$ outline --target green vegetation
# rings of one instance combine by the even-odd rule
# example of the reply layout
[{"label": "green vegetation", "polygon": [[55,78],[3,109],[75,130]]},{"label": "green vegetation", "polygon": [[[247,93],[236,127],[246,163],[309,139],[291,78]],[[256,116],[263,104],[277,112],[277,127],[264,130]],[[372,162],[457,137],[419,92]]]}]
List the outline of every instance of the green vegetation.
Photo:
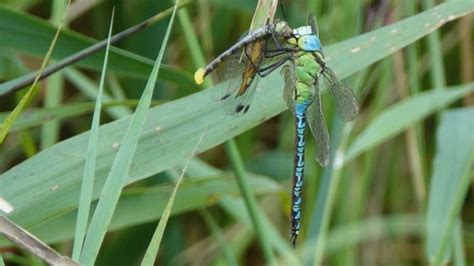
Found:
[{"label": "green vegetation", "polygon": [[[274,18],[288,21],[292,27],[304,25],[310,12],[317,15],[321,40],[328,63],[340,79],[354,90],[360,103],[360,114],[353,122],[345,123],[338,118],[331,98],[323,87],[322,102],[331,140],[330,164],[322,169],[313,158],[316,153],[310,137],[307,141],[302,230],[294,251],[289,242],[289,209],[294,146],[294,119],[282,98],[284,82],[278,70],[261,81],[249,112],[241,116],[227,116],[220,104],[210,100],[208,83],[201,88],[192,82],[194,71],[232,45],[250,26],[254,12],[258,14],[257,24],[262,22],[263,7],[256,10],[255,1],[199,0],[182,2],[174,17],[172,1],[74,1],[62,23],[66,5],[63,1],[22,0],[1,2],[0,8],[0,122],[4,123],[30,87],[16,90],[15,86],[35,75],[48,51],[52,47],[50,66],[107,37],[110,26],[115,34],[157,14],[162,14],[142,30],[111,46],[105,62],[105,48],[36,84],[18,117],[10,127],[4,141],[0,145],[0,216],[6,216],[63,254],[83,263],[101,265],[149,265],[155,260],[158,265],[260,265],[264,264],[313,265],[440,265],[450,261],[455,265],[472,265],[474,261],[474,197],[468,192],[473,180],[474,140],[473,23],[474,2],[469,0],[433,1],[331,1],[327,0],[283,1],[286,19],[278,8]],[[0,265],[42,265],[33,255],[20,248],[13,254],[10,242],[0,236]],[[6,200],[15,210],[8,214],[3,213]],[[58,25],[63,26],[56,41],[52,46]],[[87,230],[83,227],[88,216],[92,220]],[[94,199],[89,212],[87,206],[89,196]],[[79,202],[84,209],[77,220]],[[111,26],[112,9],[115,5],[114,22]],[[79,200],[83,181],[86,189]]]}]

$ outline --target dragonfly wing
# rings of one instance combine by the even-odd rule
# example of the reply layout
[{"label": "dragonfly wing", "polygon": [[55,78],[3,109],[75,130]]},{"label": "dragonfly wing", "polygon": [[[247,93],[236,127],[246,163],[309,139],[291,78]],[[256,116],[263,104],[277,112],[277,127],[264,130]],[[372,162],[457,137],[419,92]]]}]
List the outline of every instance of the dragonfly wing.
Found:
[{"label": "dragonfly wing", "polygon": [[225,58],[216,68],[213,72],[216,73],[218,84],[212,88],[210,94],[212,99],[222,103],[224,109],[227,114],[242,114],[248,111],[256,89],[259,79],[256,75],[255,69],[244,53],[242,53],[243,49],[239,49]]},{"label": "dragonfly wing", "polygon": [[306,112],[306,118],[315,141],[316,149],[316,159],[320,165],[325,166],[329,163],[329,136],[327,128],[323,114],[321,106],[319,86],[318,84],[315,84],[315,96],[313,102],[309,106]]},{"label": "dragonfly wing", "polygon": [[311,27],[313,33],[317,36],[319,36],[319,31],[317,21],[315,15],[311,13],[308,18],[308,23]]},{"label": "dragonfly wing", "polygon": [[287,105],[289,109],[293,112],[294,110],[294,94],[296,83],[296,79],[294,71],[294,65],[292,64],[288,64],[284,66],[283,66],[280,72],[283,77],[285,83],[284,88],[283,94],[283,98]]},{"label": "dragonfly wing", "polygon": [[328,84],[328,87],[333,97],[336,106],[336,110],[339,116],[345,121],[349,121],[354,119],[358,115],[359,109],[358,101],[357,100],[351,89],[346,86],[339,81],[334,72],[330,69],[326,67],[323,71],[322,74],[325,80]]},{"label": "dragonfly wing", "polygon": [[282,58],[284,54],[277,56],[267,56],[267,50],[277,46],[276,42],[271,38],[262,38],[242,46],[242,48],[233,50],[232,52],[223,58],[213,71],[216,75],[219,83],[211,92],[211,98],[217,101],[222,101],[226,114],[241,114],[246,113],[249,109],[257,86],[260,80],[258,70],[262,70],[265,66],[269,65],[277,59]]}]

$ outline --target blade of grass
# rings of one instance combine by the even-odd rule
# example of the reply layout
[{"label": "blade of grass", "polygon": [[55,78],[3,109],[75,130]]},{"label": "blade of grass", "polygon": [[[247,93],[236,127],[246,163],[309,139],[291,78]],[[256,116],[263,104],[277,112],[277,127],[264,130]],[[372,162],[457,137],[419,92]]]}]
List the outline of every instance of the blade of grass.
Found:
[{"label": "blade of grass", "polygon": [[330,220],[332,216],[334,206],[341,177],[342,168],[340,163],[343,159],[348,140],[348,134],[351,130],[353,123],[345,123],[338,118],[337,118],[335,113],[333,116],[333,126],[331,130],[330,142],[330,147],[337,147],[337,150],[331,152],[330,159],[331,165],[324,168],[316,203],[315,210],[313,213],[313,221],[310,230],[310,239],[315,239],[315,244],[313,247],[313,255],[312,262],[315,265],[321,265],[327,240],[327,236],[329,229]]},{"label": "blade of grass", "polygon": [[[198,214],[205,223],[213,238],[216,240],[217,244],[216,244],[226,262],[225,264],[234,266],[238,265],[237,261],[237,257],[232,248],[230,243],[227,242],[223,231],[219,226],[216,220],[209,211],[205,208],[197,209]],[[201,176],[211,176],[215,175],[220,172],[214,169],[209,166],[198,160],[194,160],[190,166],[188,173],[189,178],[194,178],[190,174]],[[166,173],[174,180],[179,179],[180,173],[177,168],[175,169],[167,170]]]},{"label": "blade of grass", "polygon": [[38,149],[36,146],[36,144],[33,138],[29,132],[21,132],[21,140],[22,138],[21,144],[24,154],[29,158],[33,156],[38,153]]},{"label": "blade of grass", "polygon": [[453,250],[454,256],[453,261],[453,265],[460,266],[466,266],[466,264],[465,259],[466,261],[465,247],[463,241],[463,234],[462,221],[459,219],[457,219],[453,234]]},{"label": "blade of grass", "polygon": [[125,180],[130,169],[147,116],[159,70],[174,19],[177,8],[177,3],[175,5],[163,42],[153,69],[151,74],[136,110],[131,120],[122,144],[120,147],[104,186],[101,197],[93,216],[90,225],[84,244],[83,251],[80,257],[80,262],[86,265],[93,265],[95,261],[111,220],[121,192],[122,188],[125,184]]},{"label": "blade of grass", "polygon": [[[350,224],[339,226],[335,228],[328,234],[326,248],[326,255],[336,254],[345,248],[350,247],[354,247],[371,241],[375,241],[379,239],[392,236],[397,237],[405,236],[409,237],[418,236],[423,236],[425,228],[424,216],[413,214],[396,214],[394,215],[379,217],[374,217],[359,221],[356,221]],[[301,253],[301,256],[306,259],[314,256],[314,250],[315,240],[304,243]]]},{"label": "blade of grass", "polygon": [[[35,86],[38,81],[42,72],[44,71],[54,48],[63,24],[64,19],[67,14],[67,8],[64,13],[60,23],[55,35],[44,58],[39,72],[36,76],[33,83],[28,91],[22,98],[18,104],[7,118],[0,125],[0,145],[2,144],[12,125],[25,106],[30,103],[37,93],[38,87]],[[69,7],[71,0],[68,0],[67,7]]]},{"label": "blade of grass", "polygon": [[87,228],[87,224],[89,220],[90,206],[93,200],[92,193],[93,195],[94,177],[96,168],[97,150],[99,139],[99,130],[102,102],[102,98],[104,87],[105,76],[107,68],[110,45],[110,41],[113,29],[114,15],[114,8],[112,11],[109,27],[109,31],[105,53],[102,72],[101,74],[98,92],[91,126],[90,135],[86,156],[84,170],[81,187],[75,233],[72,256],[74,260],[78,261],[81,253]]},{"label": "blade of grass", "polygon": [[[281,256],[278,260],[283,262],[279,265],[293,265],[297,266],[302,264],[298,260],[298,258],[294,254],[294,250],[290,246],[288,239],[283,238],[279,230],[272,225],[264,215],[261,215],[260,219],[265,222],[263,232],[266,236],[274,248]],[[237,199],[231,196],[226,196],[221,200],[220,205],[223,209],[237,220],[249,226],[253,226],[247,207],[243,199]],[[257,214],[262,214],[265,212],[261,211]]]},{"label": "blade of grass", "polygon": [[[63,71],[67,79],[78,88],[78,90],[91,99],[96,99],[97,95],[98,88],[95,82],[84,74],[77,70],[73,68],[68,68]],[[111,116],[116,119],[131,115],[132,111],[128,108],[124,107],[116,107],[107,110],[107,113]],[[109,101],[114,99],[108,93],[104,91],[103,96],[103,101]]]},{"label": "blade of grass", "polygon": [[[183,168],[180,176],[177,181],[172,193],[164,210],[162,216],[154,233],[145,254],[141,264],[143,266],[150,266],[154,265],[156,258],[160,245],[165,229],[167,223],[170,216],[171,211],[178,189],[181,182],[182,181],[188,167],[191,157],[195,156],[198,147],[204,137],[208,124],[206,124],[203,131],[194,148],[190,156],[186,162]],[[175,12],[173,12],[172,18],[167,32],[169,33],[171,28],[172,23],[174,18]]]},{"label": "blade of grass", "polygon": [[406,129],[410,126],[420,121],[440,109],[474,91],[474,83],[470,83],[464,85],[456,86],[443,90],[435,90],[419,94],[395,104],[378,115],[359,135],[351,145],[344,160],[344,165],[364,152],[376,146]]},{"label": "blade of grass", "polygon": [[[418,43],[414,43],[406,48],[407,65],[408,79],[410,94],[413,95],[417,94],[421,92],[420,75],[418,67],[418,62],[420,61],[420,57],[417,51],[418,46],[419,47]],[[412,148],[418,150],[418,155],[420,164],[420,175],[425,177],[426,162],[424,159],[426,154],[424,141],[423,134],[424,129],[423,125],[419,123],[415,127],[415,133],[416,137],[415,141],[418,148]],[[410,16],[416,13],[416,1],[407,1],[402,4],[404,7],[404,16]]]},{"label": "blade of grass", "polygon": [[[51,77],[48,82],[45,91],[44,107],[54,107],[60,105],[63,97],[63,87],[64,83],[62,74],[58,72],[58,74]],[[58,120],[54,120],[45,122],[41,129],[41,150],[51,146],[59,140],[59,136],[60,125]],[[52,3],[52,13],[50,21],[51,21],[52,25],[57,26],[61,23],[61,18],[66,10],[66,6],[67,2],[63,1],[56,1]],[[63,27],[67,27],[67,23],[65,20],[63,23]]]},{"label": "blade of grass", "polygon": [[472,179],[471,167],[474,161],[474,119],[474,108],[460,108],[442,114],[436,138],[437,145],[437,150],[436,155],[433,161],[433,173],[431,179],[429,199],[427,213],[427,256],[432,265],[438,265],[445,264],[448,259],[448,254],[452,247],[453,235],[455,225],[459,217],[464,199]]},{"label": "blade of grass", "polygon": [[225,265],[234,266],[238,266],[239,264],[235,253],[230,245],[226,240],[223,233],[216,220],[207,209],[203,209],[199,210],[199,216],[203,219],[210,231],[213,238],[216,239],[218,245],[221,252],[222,257],[224,262],[225,260]]},{"label": "blade of grass", "polygon": [[[430,56],[430,73],[432,85],[434,88],[441,89],[445,88],[446,86],[445,66],[444,65],[439,31],[435,31],[427,36],[428,48],[428,53]],[[434,4],[434,0],[423,0],[422,3],[423,7],[427,10],[433,8]],[[432,15],[441,20],[444,18],[440,15],[435,8]]]},{"label": "blade of grass", "polygon": [[266,259],[266,262],[270,265],[274,265],[275,261],[268,237],[264,230],[264,224],[271,224],[264,221],[265,213],[260,209],[251,189],[250,188],[247,175],[244,164],[239,152],[237,145],[234,140],[230,140],[225,143],[225,149],[230,159],[234,169],[239,186],[245,202],[250,217],[253,225]]},{"label": "blade of grass", "polygon": [[[329,178],[329,187],[319,186],[317,195],[326,193],[322,191],[335,191],[334,196],[330,193],[327,194],[326,205],[322,208],[329,209],[324,217],[319,217],[323,219],[321,233],[317,235],[312,235],[308,237],[320,238],[326,242],[319,241],[314,253],[325,252],[328,238],[326,236],[329,232],[331,222],[337,224],[350,222],[354,205],[350,206],[346,204],[337,205],[337,202],[353,202],[352,194],[350,190],[354,187],[350,178],[343,178],[343,168],[338,166],[338,162],[346,151],[347,145],[353,126],[352,122],[348,124],[337,122],[332,123],[331,135],[335,135],[334,142],[338,144],[331,146],[331,149],[336,151],[335,159],[329,166],[323,169],[322,179]],[[339,31],[342,37],[346,38],[360,34],[363,30],[363,4],[361,0],[345,1],[340,3],[335,7],[344,10],[344,19],[341,21],[352,21],[353,26],[349,27],[339,26]],[[354,248],[346,248],[339,252],[333,263],[341,265],[352,266],[357,256],[357,250]],[[363,82],[369,71],[363,70],[345,82],[353,89],[355,95],[360,95],[363,87]],[[311,231],[318,231],[309,226],[316,224],[316,221],[312,221],[307,228]],[[313,214],[319,212],[314,205],[312,209]],[[315,217],[306,217],[320,219],[314,215]],[[313,203],[318,204],[316,200]],[[333,119],[340,119],[335,117]],[[338,115],[333,113],[334,116]]]}]

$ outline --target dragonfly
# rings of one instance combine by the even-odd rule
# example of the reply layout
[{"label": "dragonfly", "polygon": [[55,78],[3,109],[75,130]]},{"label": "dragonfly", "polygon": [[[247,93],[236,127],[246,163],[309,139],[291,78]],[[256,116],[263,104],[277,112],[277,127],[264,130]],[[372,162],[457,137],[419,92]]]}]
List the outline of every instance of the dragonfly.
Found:
[{"label": "dragonfly", "polygon": [[321,106],[320,89],[320,83],[324,81],[333,97],[337,113],[345,121],[353,120],[357,116],[359,108],[358,102],[352,91],[339,80],[334,72],[327,66],[319,36],[319,32],[315,16],[311,13],[308,18],[308,25],[293,29],[293,37],[287,39],[284,48],[288,50],[288,59],[291,63],[286,65],[280,70],[285,82],[283,93],[283,97],[295,117],[295,150],[293,174],[290,240],[294,248],[301,229],[302,205],[302,196],[304,173],[305,130],[307,122],[314,138],[316,147],[316,160],[323,167],[329,163],[329,136]]},{"label": "dragonfly", "polygon": [[292,195],[290,219],[290,241],[294,248],[301,229],[302,190],[303,186],[305,158],[304,160],[305,140],[304,134],[307,122],[315,140],[316,150],[316,160],[320,165],[325,166],[329,163],[329,136],[322,110],[320,96],[320,83],[325,83],[333,97],[338,115],[345,121],[353,120],[358,114],[358,102],[352,91],[339,80],[334,72],[327,66],[319,36],[319,32],[315,16],[311,13],[308,18],[308,25],[294,29],[290,28],[286,22],[269,23],[247,35],[204,67],[197,70],[195,74],[196,83],[201,84],[206,76],[216,71],[219,83],[211,91],[212,98],[223,103],[227,114],[243,114],[248,111],[257,85],[260,79],[268,75],[283,65],[281,73],[285,82],[283,93],[283,98],[295,117],[296,130],[295,139],[295,153],[292,180]]}]

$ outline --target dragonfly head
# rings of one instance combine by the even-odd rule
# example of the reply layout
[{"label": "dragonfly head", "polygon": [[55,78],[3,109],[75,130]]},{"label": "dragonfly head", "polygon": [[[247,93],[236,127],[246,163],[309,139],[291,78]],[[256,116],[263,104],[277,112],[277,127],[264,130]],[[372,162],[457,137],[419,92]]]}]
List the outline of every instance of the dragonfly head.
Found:
[{"label": "dragonfly head", "polygon": [[293,38],[289,39],[289,43],[298,46],[298,48],[304,51],[311,52],[321,53],[322,55],[322,49],[320,41],[318,37],[314,32],[313,34],[311,27],[309,26],[303,26],[293,30]]}]

